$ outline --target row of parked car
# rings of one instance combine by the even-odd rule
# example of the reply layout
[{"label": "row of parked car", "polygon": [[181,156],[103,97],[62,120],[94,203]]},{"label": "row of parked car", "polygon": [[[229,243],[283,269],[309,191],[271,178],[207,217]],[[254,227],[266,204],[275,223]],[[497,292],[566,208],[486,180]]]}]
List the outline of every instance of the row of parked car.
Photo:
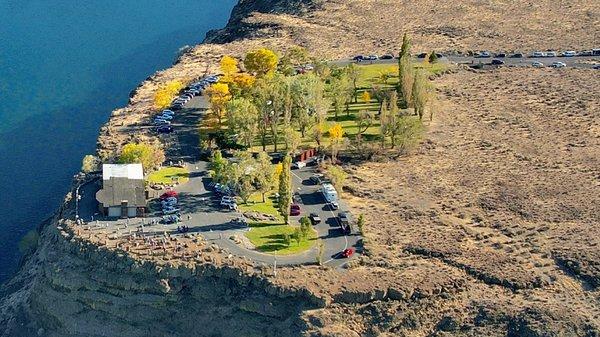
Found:
[{"label": "row of parked car", "polygon": [[590,50],[580,51],[571,50],[559,52],[555,51],[534,51],[532,54],[528,55],[518,52],[510,54],[503,52],[496,53],[494,54],[488,51],[482,51],[475,53],[474,57],[477,58],[507,58],[505,57],[514,58],[522,58],[526,57],[535,58],[560,57],[590,56],[600,56],[600,49],[594,49]]},{"label": "row of parked car", "polygon": [[[386,54],[379,56],[374,54],[372,55],[356,55],[356,56],[352,58],[352,60],[358,62],[367,61],[384,60],[396,59],[400,58],[391,54]],[[431,54],[429,53],[420,53],[415,56],[419,58],[423,59],[429,55]],[[436,57],[440,58],[444,57],[444,55],[440,53],[435,53]]]},{"label": "row of parked car", "polygon": [[175,114],[175,111],[180,110],[195,96],[201,95],[202,91],[212,84],[216,83],[219,79],[218,75],[212,75],[206,77],[199,81],[193,83],[186,88],[185,88],[183,92],[171,102],[170,108],[164,110],[154,118],[153,123],[158,133],[169,133],[173,132],[173,127],[171,124]]},{"label": "row of parked car", "polygon": [[164,224],[178,223],[180,220],[180,210],[178,207],[178,193],[172,190],[169,190],[160,196],[159,200],[163,215],[162,220]]}]

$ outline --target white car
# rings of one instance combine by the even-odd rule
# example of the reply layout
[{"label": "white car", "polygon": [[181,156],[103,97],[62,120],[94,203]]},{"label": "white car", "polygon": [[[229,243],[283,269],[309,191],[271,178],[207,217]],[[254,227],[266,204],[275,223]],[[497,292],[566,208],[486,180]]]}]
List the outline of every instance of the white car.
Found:
[{"label": "white car", "polygon": [[175,214],[179,212],[180,210],[180,209],[172,207],[168,208],[164,208],[163,210],[163,214],[167,215],[171,214]]},{"label": "white car", "polygon": [[547,55],[543,52],[538,51],[534,52],[533,51],[532,57],[544,57]]},{"label": "white car", "polygon": [[168,208],[173,207],[177,205],[177,201],[168,201],[164,200],[166,201],[161,201],[161,204],[163,208]]},{"label": "white car", "polygon": [[571,50],[569,51],[564,51],[562,54],[562,56],[567,57],[573,57],[577,55],[576,51]]},{"label": "white car", "polygon": [[563,62],[553,62],[551,65],[551,67],[556,68],[562,68],[568,66]]},{"label": "white car", "polygon": [[235,204],[235,199],[233,197],[229,196],[223,196],[220,203],[222,207],[223,206],[227,206],[231,204]]},{"label": "white car", "polygon": [[307,164],[305,162],[301,161],[297,161],[297,162],[292,163],[291,168],[296,169],[300,169],[304,167],[306,167]]},{"label": "white car", "polygon": [[535,62],[532,62],[532,66],[536,68],[541,68],[545,66],[542,62],[537,61],[533,61]]},{"label": "white car", "polygon": [[557,57],[557,53],[554,51],[549,51],[547,52],[546,52],[545,56],[548,57]]}]

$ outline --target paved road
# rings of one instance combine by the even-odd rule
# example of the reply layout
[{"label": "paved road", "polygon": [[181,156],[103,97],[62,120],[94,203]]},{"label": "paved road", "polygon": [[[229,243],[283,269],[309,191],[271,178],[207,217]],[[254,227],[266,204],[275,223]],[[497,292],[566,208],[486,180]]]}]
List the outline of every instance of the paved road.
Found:
[{"label": "paved road", "polygon": [[[530,66],[535,61],[541,62],[545,65],[548,66],[555,62],[563,62],[567,64],[567,67],[586,68],[592,68],[594,64],[588,63],[583,63],[592,60],[600,64],[600,56],[589,56],[583,57],[578,56],[574,57],[549,57],[535,58],[531,57],[515,58],[506,57],[504,58],[497,58],[505,62],[505,66]],[[463,64],[472,65],[476,65],[480,63],[489,65],[494,58],[477,58],[473,56],[467,56],[449,55],[438,60],[441,62]],[[398,62],[395,58],[390,60],[363,61],[357,64],[395,64]],[[330,63],[340,66],[347,65],[355,61],[349,60],[337,60]],[[422,62],[423,59],[414,58],[415,62]]]}]

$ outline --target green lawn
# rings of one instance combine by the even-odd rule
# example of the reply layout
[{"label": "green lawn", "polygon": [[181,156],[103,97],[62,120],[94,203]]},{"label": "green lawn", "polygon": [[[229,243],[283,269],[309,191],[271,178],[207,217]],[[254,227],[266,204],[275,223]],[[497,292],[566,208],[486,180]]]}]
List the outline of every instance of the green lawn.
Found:
[{"label": "green lawn", "polygon": [[261,193],[254,193],[249,199],[247,205],[239,202],[238,207],[241,212],[255,212],[267,214],[276,216],[280,220],[281,216],[278,211],[276,201],[274,197],[270,196],[271,193],[267,193],[266,198],[266,202],[262,203],[262,197]]},{"label": "green lawn", "polygon": [[296,227],[290,225],[266,223],[250,223],[251,230],[244,235],[251,241],[258,251],[276,255],[287,255],[299,253],[309,249],[317,242],[317,233],[313,230],[310,232],[309,237],[298,244],[293,238],[289,246],[287,246],[284,240],[284,234],[292,235]]},{"label": "green lawn", "polygon": [[150,174],[147,179],[150,184],[170,184],[177,180],[181,184],[186,183],[189,179],[189,172],[187,169],[178,167],[166,167]]}]

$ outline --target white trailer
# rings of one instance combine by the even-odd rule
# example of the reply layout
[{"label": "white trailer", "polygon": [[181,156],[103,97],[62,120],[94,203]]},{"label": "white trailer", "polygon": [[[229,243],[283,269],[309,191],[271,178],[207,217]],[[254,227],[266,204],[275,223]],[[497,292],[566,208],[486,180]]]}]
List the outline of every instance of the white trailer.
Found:
[{"label": "white trailer", "polygon": [[328,183],[326,183],[322,185],[321,191],[325,199],[328,203],[333,203],[338,201],[338,194],[333,185]]}]

